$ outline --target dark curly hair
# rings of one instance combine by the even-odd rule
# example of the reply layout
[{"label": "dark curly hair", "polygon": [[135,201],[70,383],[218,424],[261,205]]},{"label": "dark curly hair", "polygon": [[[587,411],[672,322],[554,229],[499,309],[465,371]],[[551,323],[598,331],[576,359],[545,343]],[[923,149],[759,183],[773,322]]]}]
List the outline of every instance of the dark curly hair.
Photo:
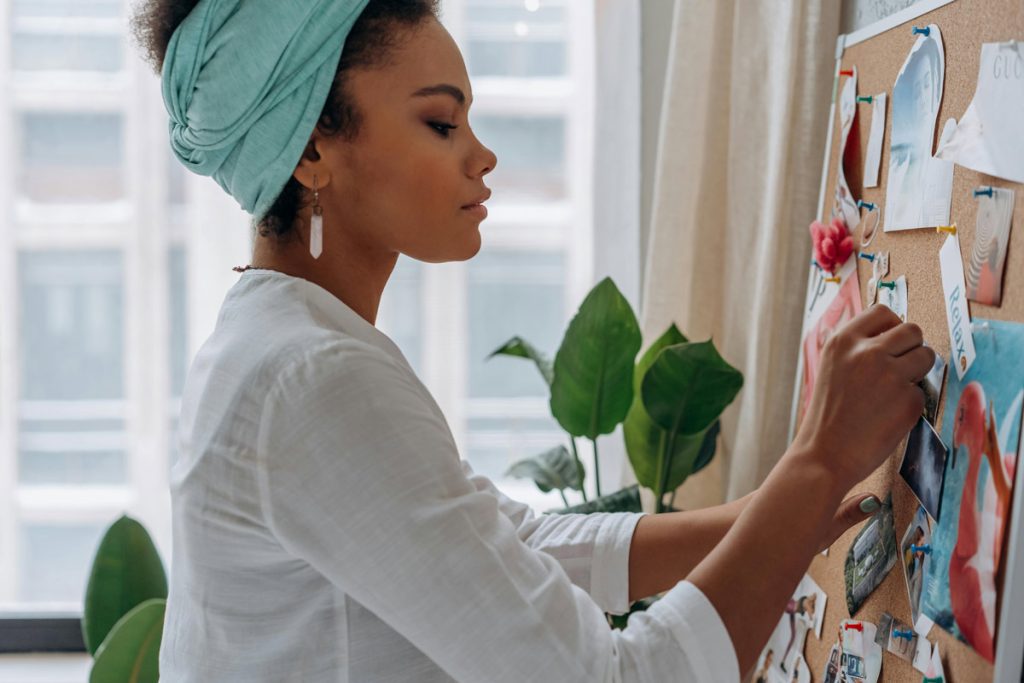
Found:
[{"label": "dark curly hair", "polygon": [[[411,28],[428,19],[439,19],[438,0],[370,0],[347,36],[332,86],[317,123],[318,131],[329,136],[339,135],[349,141],[357,136],[361,122],[361,114],[346,87],[348,70],[355,68],[369,68],[386,65],[400,38],[397,28]],[[174,31],[200,0],[149,0],[138,6],[130,20],[131,32],[144,52],[143,56],[157,74],[161,74],[167,49]],[[274,236],[279,243],[297,237],[295,226],[299,210],[311,201],[313,195],[292,176],[265,215],[255,225],[262,237]],[[312,155],[312,147],[307,145],[304,156]]]}]

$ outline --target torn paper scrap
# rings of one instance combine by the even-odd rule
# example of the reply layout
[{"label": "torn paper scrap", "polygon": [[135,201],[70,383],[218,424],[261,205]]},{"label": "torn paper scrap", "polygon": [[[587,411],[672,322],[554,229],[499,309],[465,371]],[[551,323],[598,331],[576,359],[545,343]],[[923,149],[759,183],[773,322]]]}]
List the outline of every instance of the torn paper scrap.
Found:
[{"label": "torn paper scrap", "polygon": [[940,144],[936,156],[977,171],[1024,184],[1024,42],[982,44],[978,81],[974,97],[950,140]]},{"label": "torn paper scrap", "polygon": [[864,179],[864,187],[877,187],[885,127],[887,98],[886,92],[872,97],[872,111],[871,126],[865,160]]}]

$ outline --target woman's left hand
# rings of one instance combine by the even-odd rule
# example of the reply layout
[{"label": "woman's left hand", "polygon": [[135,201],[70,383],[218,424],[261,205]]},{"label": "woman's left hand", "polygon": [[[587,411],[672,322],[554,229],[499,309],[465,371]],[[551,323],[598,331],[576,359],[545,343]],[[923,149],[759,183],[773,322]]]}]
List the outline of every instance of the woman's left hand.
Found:
[{"label": "woman's left hand", "polygon": [[[876,495],[868,493],[861,493],[848,498],[841,503],[834,517],[827,536],[819,550],[824,550],[831,546],[843,533],[853,526],[870,518],[881,507],[881,503]],[[868,503],[869,499],[872,503]]]}]

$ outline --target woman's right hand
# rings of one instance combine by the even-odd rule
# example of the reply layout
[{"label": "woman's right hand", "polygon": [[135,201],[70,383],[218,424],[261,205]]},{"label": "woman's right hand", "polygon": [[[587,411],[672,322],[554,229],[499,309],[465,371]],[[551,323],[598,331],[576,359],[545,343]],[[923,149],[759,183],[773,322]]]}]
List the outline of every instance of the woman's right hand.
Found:
[{"label": "woman's right hand", "polygon": [[800,451],[819,459],[847,489],[865,478],[881,465],[908,433],[922,414],[925,400],[923,391],[918,385],[934,365],[935,352],[924,345],[921,328],[914,323],[902,323],[897,315],[884,305],[876,304],[853,318],[830,337],[822,350],[811,402],[793,445]]}]

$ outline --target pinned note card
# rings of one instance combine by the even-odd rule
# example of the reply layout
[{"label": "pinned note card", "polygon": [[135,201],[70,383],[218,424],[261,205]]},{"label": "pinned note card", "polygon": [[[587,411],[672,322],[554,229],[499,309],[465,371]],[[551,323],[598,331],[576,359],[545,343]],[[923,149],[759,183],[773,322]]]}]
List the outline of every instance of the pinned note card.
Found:
[{"label": "pinned note card", "polygon": [[965,280],[958,234],[950,234],[940,251],[940,261],[946,313],[951,345],[950,362],[956,368],[958,379],[962,379],[974,362],[976,355],[975,347],[970,325],[970,319],[967,304]]},{"label": "pinned note card", "polygon": [[885,92],[872,97],[872,118],[865,161],[864,178],[864,187],[877,187],[885,127],[887,98]]}]

